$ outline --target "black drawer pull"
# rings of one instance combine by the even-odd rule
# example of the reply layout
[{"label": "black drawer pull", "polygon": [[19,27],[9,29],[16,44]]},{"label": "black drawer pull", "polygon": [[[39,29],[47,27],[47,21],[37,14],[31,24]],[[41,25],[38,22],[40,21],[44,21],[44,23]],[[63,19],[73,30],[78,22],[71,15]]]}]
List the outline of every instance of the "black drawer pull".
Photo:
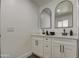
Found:
[{"label": "black drawer pull", "polygon": [[60,53],[61,51],[61,44],[60,46]]},{"label": "black drawer pull", "polygon": [[64,44],[63,46],[63,53],[64,51]]},{"label": "black drawer pull", "polygon": [[48,47],[47,45],[46,47]]},{"label": "black drawer pull", "polygon": [[47,38],[46,40],[48,40]]}]

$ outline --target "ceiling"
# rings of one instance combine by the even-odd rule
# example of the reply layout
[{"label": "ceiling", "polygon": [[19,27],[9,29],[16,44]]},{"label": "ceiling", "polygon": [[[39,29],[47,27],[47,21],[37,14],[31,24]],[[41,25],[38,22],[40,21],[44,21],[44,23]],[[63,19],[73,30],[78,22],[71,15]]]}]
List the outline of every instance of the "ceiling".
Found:
[{"label": "ceiling", "polygon": [[33,2],[39,6],[41,6],[45,5],[45,4],[50,2],[54,0],[32,0]]}]

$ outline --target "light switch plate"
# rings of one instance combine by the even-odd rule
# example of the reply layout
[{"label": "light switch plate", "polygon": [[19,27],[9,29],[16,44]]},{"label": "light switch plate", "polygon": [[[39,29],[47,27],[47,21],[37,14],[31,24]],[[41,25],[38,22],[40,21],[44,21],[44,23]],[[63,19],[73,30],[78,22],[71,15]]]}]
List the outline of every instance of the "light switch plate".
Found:
[{"label": "light switch plate", "polygon": [[13,27],[8,27],[7,32],[14,32],[15,30],[15,28]]}]

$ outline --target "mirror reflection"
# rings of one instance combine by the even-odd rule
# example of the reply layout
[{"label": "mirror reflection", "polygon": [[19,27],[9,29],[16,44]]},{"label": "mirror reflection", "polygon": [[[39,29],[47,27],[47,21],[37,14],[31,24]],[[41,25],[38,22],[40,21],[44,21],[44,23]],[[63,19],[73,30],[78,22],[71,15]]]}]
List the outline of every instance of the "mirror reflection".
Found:
[{"label": "mirror reflection", "polygon": [[46,8],[42,10],[44,11],[41,12],[41,17],[40,21],[41,29],[50,29],[51,27],[51,23],[52,25],[51,20],[51,14],[52,16],[51,11],[49,8]]},{"label": "mirror reflection", "polygon": [[73,25],[73,6],[72,2],[71,2],[67,0],[61,2],[56,6],[55,13],[55,27],[59,28],[63,27],[61,28],[68,27],[72,27]]}]

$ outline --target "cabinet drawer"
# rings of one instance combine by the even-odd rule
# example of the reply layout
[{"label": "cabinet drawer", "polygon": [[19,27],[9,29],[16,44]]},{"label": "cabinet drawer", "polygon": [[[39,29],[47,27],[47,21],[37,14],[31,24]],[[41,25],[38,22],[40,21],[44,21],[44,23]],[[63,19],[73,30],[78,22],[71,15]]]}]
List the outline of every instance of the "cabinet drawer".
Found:
[{"label": "cabinet drawer", "polygon": [[51,38],[44,38],[44,41],[49,42],[51,41]]},{"label": "cabinet drawer", "polygon": [[44,42],[44,47],[47,46],[51,46],[51,42]]}]

